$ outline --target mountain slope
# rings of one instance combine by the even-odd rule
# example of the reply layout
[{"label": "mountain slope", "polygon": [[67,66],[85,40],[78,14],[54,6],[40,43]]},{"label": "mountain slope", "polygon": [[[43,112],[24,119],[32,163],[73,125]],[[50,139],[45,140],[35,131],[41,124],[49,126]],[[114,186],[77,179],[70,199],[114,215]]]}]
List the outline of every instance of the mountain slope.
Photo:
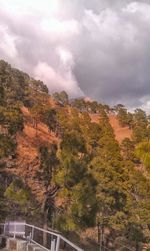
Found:
[{"label": "mountain slope", "polygon": [[41,202],[42,200],[43,193],[45,192],[42,184],[40,184],[39,180],[35,178],[36,174],[40,167],[39,152],[39,146],[43,144],[47,144],[47,145],[54,142],[58,142],[58,138],[53,134],[55,133],[50,133],[48,126],[43,123],[38,123],[36,130],[34,127],[34,120],[31,114],[28,109],[29,108],[23,107],[21,109],[23,114],[24,120],[24,128],[22,133],[18,133],[17,138],[17,147],[16,151],[17,157],[15,164],[16,167],[12,169],[9,170],[23,178],[31,189],[34,195],[36,196],[37,200]]},{"label": "mountain slope", "polygon": [[132,131],[131,128],[130,130],[128,126],[122,127],[121,127],[117,118],[116,115],[109,115],[109,120],[112,127],[114,131],[116,138],[116,140],[120,143],[126,138],[131,139],[132,135]]},{"label": "mountain slope", "polygon": [[[42,218],[42,224],[47,225],[68,233],[74,232],[81,236],[81,232],[88,233],[84,238],[84,242],[91,247],[89,237],[94,243],[93,251],[98,248],[95,237],[101,230],[105,237],[104,245],[108,248],[112,247],[116,251],[119,238],[132,249],[140,243],[148,242],[149,224],[150,212],[149,208],[150,194],[150,186],[148,178],[140,171],[136,167],[142,163],[142,159],[136,157],[136,146],[149,138],[150,132],[147,115],[142,110],[138,109],[133,114],[129,114],[123,106],[119,105],[119,118],[111,113],[112,109],[108,106],[94,101],[85,100],[82,98],[71,100],[64,91],[50,95],[45,85],[40,81],[36,81],[20,71],[12,68],[5,61],[0,61],[0,169],[1,178],[0,197],[0,214],[4,218],[25,218],[30,221],[35,220],[38,224]],[[121,143],[124,138],[129,139]],[[119,126],[123,123],[124,127]],[[130,238],[127,237],[130,232]],[[132,130],[128,129],[129,125]]]},{"label": "mountain slope", "polygon": [[[116,115],[112,114],[110,114],[109,116],[108,114],[109,120],[109,121],[114,131],[115,137],[117,141],[118,141],[120,145],[122,141],[126,138],[131,139],[132,137],[132,130],[127,126],[122,127],[119,123],[119,122]],[[99,119],[100,115],[98,114],[90,114],[90,117],[93,123],[94,122],[99,123]]]}]

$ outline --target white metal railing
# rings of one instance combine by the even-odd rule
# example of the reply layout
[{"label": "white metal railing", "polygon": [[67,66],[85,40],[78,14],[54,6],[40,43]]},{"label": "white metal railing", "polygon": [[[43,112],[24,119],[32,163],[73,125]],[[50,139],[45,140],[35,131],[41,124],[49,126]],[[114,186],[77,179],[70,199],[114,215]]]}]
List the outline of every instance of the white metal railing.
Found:
[{"label": "white metal railing", "polygon": [[[40,247],[47,251],[58,251],[60,250],[61,242],[65,243],[65,245],[67,245],[73,249],[74,250],[79,251],[84,251],[76,245],[64,237],[60,234],[54,231],[45,230],[41,228],[37,227],[33,225],[28,224],[24,222],[17,222],[9,221],[11,222],[1,223],[0,225],[0,229],[1,227],[4,236],[11,236],[14,238],[18,237],[22,237],[28,240],[29,243],[37,244]],[[41,241],[43,237],[43,234],[46,234],[48,243],[47,246],[43,244],[43,241]]]}]

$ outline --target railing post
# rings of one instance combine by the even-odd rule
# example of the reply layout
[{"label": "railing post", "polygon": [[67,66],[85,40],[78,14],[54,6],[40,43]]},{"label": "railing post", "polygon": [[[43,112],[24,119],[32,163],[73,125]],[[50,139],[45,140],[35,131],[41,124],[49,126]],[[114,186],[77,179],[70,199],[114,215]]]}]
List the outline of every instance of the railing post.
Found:
[{"label": "railing post", "polygon": [[[50,231],[45,230],[41,228],[28,224],[17,222],[13,222],[9,221],[11,222],[6,222],[4,226],[5,231],[7,234],[7,227],[8,229],[8,235],[11,235],[15,239],[18,235],[19,234],[23,235],[27,237],[27,241],[31,241],[35,244],[42,248],[44,251],[44,249],[48,251],[59,251],[60,249],[60,247],[61,241],[65,241],[64,242],[75,250],[78,251],[82,251],[84,250],[80,248],[57,232],[52,230]],[[35,232],[36,234],[35,230],[41,231],[46,233],[49,234],[50,234],[51,238],[51,246],[49,250],[49,245],[48,247],[40,244],[39,240],[34,240]],[[30,227],[29,233],[30,231],[30,236],[26,236],[28,235],[28,230],[26,233],[26,227]],[[23,226],[21,225],[26,226],[20,229],[20,225]]]},{"label": "railing post", "polygon": [[34,235],[34,225],[32,228],[31,238],[33,241]]},{"label": "railing post", "polygon": [[4,225],[4,235],[6,235],[6,222]]},{"label": "railing post", "polygon": [[[14,238],[16,238],[16,224],[14,222]],[[12,225],[13,225],[13,224],[12,223]]]},{"label": "railing post", "polygon": [[60,235],[58,236],[57,237],[56,247],[55,251],[59,251],[60,243]]},{"label": "railing post", "polygon": [[55,251],[55,239],[52,239],[51,244],[51,251]]}]

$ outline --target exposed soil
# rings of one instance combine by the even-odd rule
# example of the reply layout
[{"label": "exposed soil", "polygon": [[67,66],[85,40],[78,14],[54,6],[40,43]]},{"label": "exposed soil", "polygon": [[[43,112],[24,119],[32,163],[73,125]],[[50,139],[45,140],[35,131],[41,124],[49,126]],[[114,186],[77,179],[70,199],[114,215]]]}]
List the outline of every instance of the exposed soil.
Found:
[{"label": "exposed soil", "polygon": [[127,127],[122,127],[120,126],[118,121],[115,115],[110,115],[109,117],[110,123],[113,129],[114,129],[115,137],[116,135],[116,140],[120,143],[126,138],[132,139],[131,138],[132,134],[132,130]]},{"label": "exposed soil", "polygon": [[[120,126],[118,121],[116,117],[116,115],[112,114],[109,115],[109,120],[112,127],[114,131],[116,139],[117,140],[119,144],[126,138],[132,139],[131,138],[132,134],[132,130],[127,127],[122,127]],[[99,122],[99,118],[100,118],[98,114],[92,114],[90,115],[92,122],[98,123]]]},{"label": "exposed soil", "polygon": [[36,197],[39,202],[41,202],[43,198],[44,189],[42,183],[37,179],[36,174],[40,167],[39,153],[39,147],[42,145],[48,145],[54,142],[58,142],[59,140],[54,133],[49,131],[48,126],[42,123],[38,123],[35,127],[35,125],[34,121],[30,112],[26,107],[22,107],[22,111],[24,116],[24,128],[22,133],[18,133],[17,138],[17,152],[16,150],[17,157],[15,162],[15,166],[6,170],[10,173],[14,173],[19,176],[22,177],[27,184],[31,189],[33,193]]}]

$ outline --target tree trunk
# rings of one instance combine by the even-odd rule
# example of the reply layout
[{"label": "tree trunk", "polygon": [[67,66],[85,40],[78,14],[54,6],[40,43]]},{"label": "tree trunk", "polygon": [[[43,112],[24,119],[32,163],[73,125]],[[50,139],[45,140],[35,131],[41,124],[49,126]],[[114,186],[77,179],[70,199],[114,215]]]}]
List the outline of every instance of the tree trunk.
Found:
[{"label": "tree trunk", "polygon": [[[41,211],[43,215],[43,229],[46,230],[47,230],[48,224],[47,222],[48,218],[48,209],[46,209],[46,205],[47,199],[48,196],[46,194],[41,208]],[[43,246],[45,246],[46,248],[47,244],[47,233],[43,232]]]},{"label": "tree trunk", "polygon": [[[44,218],[43,216],[44,220],[43,225],[43,229],[46,230],[48,229],[48,221],[47,223],[48,216],[48,208],[44,213]],[[45,232],[43,232],[43,246],[46,247],[47,247],[47,233]]]},{"label": "tree trunk", "polygon": [[104,226],[102,224],[101,228],[101,232],[102,244],[102,248],[103,246],[105,251],[105,245],[104,232]]},{"label": "tree trunk", "polygon": [[136,251],[139,251],[139,244],[140,243],[136,242],[136,248],[135,246]]},{"label": "tree trunk", "polygon": [[98,222],[97,227],[97,236],[98,242],[100,245],[100,224]]}]

